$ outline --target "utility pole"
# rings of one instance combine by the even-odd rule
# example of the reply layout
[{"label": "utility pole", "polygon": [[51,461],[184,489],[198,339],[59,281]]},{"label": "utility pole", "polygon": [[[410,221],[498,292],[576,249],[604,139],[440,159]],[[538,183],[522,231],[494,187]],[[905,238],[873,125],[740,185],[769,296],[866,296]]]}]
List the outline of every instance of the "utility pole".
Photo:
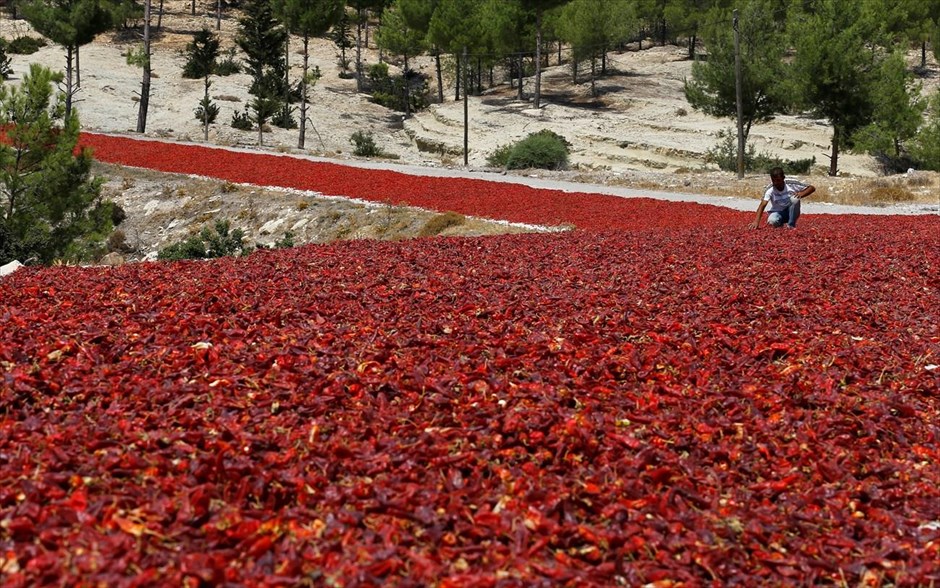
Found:
[{"label": "utility pole", "polygon": [[734,48],[735,58],[735,75],[736,97],[737,121],[737,175],[738,179],[744,178],[744,158],[745,142],[743,124],[743,108],[740,49],[738,9],[734,9],[733,14]]}]

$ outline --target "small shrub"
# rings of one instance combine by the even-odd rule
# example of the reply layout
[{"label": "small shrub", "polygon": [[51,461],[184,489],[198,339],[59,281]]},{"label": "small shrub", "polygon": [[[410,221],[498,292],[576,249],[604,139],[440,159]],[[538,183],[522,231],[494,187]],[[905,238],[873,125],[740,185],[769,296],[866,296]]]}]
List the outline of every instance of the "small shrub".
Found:
[{"label": "small shrub", "polygon": [[33,54],[41,48],[46,46],[47,42],[43,38],[27,36],[23,36],[17,37],[10,41],[7,48],[8,52],[14,54],[26,55]]},{"label": "small shrub", "polygon": [[110,214],[112,226],[116,227],[122,223],[126,219],[127,215],[125,210],[117,203],[111,202],[110,205]]},{"label": "small shrub", "polygon": [[235,53],[236,51],[234,47],[230,47],[226,52],[226,56],[221,59],[217,60],[213,69],[213,73],[220,76],[226,76],[241,73],[242,69],[241,65],[235,58]]},{"label": "small shrub", "polygon": [[[511,146],[504,167],[508,169],[526,169],[530,168],[556,170],[566,168],[568,164],[569,144],[563,137],[551,131],[544,130],[532,134]],[[497,150],[498,157],[502,158],[506,155]]]},{"label": "small shrub", "polygon": [[273,125],[283,129],[293,129],[297,128],[297,123],[293,116],[294,108],[285,104],[281,109],[272,116],[271,121]]},{"label": "small shrub", "polygon": [[294,234],[289,231],[284,234],[283,238],[275,242],[274,245],[275,248],[291,248],[295,247]]},{"label": "small shrub", "polygon": [[231,126],[236,129],[248,131],[252,130],[254,126],[247,108],[242,112],[234,112],[232,119]]},{"label": "small shrub", "polygon": [[[757,171],[766,172],[775,167],[782,167],[787,174],[805,174],[809,172],[816,161],[815,157],[795,160],[784,160],[766,153],[757,153],[755,148],[751,143],[745,146],[744,159],[744,167],[746,171]],[[707,163],[715,163],[722,171],[737,171],[737,139],[736,132],[729,130],[719,131],[719,140],[717,144],[706,152],[705,159]]]},{"label": "small shrub", "polygon": [[135,248],[127,242],[127,238],[125,232],[119,229],[112,232],[107,241],[107,252],[115,252],[124,254],[133,252]]},{"label": "small shrub", "polygon": [[206,124],[214,124],[221,109],[208,97],[204,96],[200,103],[194,111],[195,118],[205,125]]},{"label": "small shrub", "polygon": [[244,233],[241,229],[231,230],[229,220],[220,220],[215,223],[214,228],[203,227],[199,233],[191,236],[185,240],[171,245],[158,252],[158,259],[165,260],[198,259],[214,258],[248,253],[251,251],[243,245]]},{"label": "small shrub", "polygon": [[503,168],[507,168],[513,145],[504,145],[499,147],[487,157],[487,161],[490,166]]},{"label": "small shrub", "polygon": [[367,157],[372,157],[379,156],[381,152],[377,145],[371,132],[364,132],[360,130],[353,133],[350,138],[350,142],[355,146],[353,152],[356,156]]},{"label": "small shrub", "polygon": [[[388,66],[384,61],[370,67],[366,77],[366,84],[365,89],[372,94],[372,101],[385,107],[402,112],[408,110],[415,112],[426,108],[429,104],[429,88],[427,76],[409,69],[404,74],[393,76],[389,74]],[[406,95],[408,100],[406,105]]]},{"label": "small shrub", "polygon": [[450,211],[436,215],[431,218],[423,225],[418,234],[419,237],[428,237],[438,235],[448,228],[461,225],[466,222],[466,218],[462,215],[455,212]]}]

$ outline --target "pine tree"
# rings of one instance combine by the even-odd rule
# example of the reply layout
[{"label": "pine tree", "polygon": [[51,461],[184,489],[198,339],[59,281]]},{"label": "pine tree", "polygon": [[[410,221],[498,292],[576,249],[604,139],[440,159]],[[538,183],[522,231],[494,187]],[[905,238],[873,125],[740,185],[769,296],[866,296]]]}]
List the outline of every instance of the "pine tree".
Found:
[{"label": "pine tree", "polygon": [[906,145],[914,139],[923,120],[923,114],[927,104],[920,98],[921,85],[914,82],[912,74],[908,71],[902,54],[898,52],[885,59],[880,65],[879,70],[872,78],[871,94],[874,106],[872,122],[863,127],[852,136],[853,150],[866,152],[875,156],[882,162],[886,172],[892,173],[908,169],[910,163]]},{"label": "pine tree", "polygon": [[881,26],[876,15],[865,15],[860,4],[855,0],[819,0],[811,13],[804,13],[791,21],[793,39],[796,46],[792,95],[798,104],[817,116],[828,120],[833,128],[829,175],[837,175],[839,154],[846,147],[850,148],[853,135],[860,129],[873,121],[875,105],[872,93],[879,62],[885,57],[879,37]]},{"label": "pine tree", "polygon": [[235,42],[246,55],[247,72],[253,77],[249,93],[255,97],[249,104],[254,114],[254,121],[258,126],[259,144],[263,143],[263,126],[278,110],[279,102],[284,101],[289,89],[286,78],[287,65],[285,55],[288,31],[275,19],[270,0],[252,0],[246,5],[243,17],[239,21],[239,32]]},{"label": "pine tree", "polygon": [[535,14],[536,45],[535,54],[535,87],[533,103],[536,109],[540,108],[541,92],[541,73],[542,63],[541,54],[543,42],[542,20],[545,11],[565,4],[571,0],[522,0],[523,6]]},{"label": "pine tree", "polygon": [[196,111],[197,117],[203,124],[204,140],[208,140],[209,126],[214,119],[218,112],[218,107],[210,100],[209,91],[211,84],[209,77],[212,73],[219,55],[220,43],[218,36],[206,28],[194,34],[192,42],[186,47],[188,58],[183,71],[183,77],[192,78],[204,78],[204,96]]},{"label": "pine tree", "polygon": [[403,78],[405,93],[405,115],[410,116],[410,107],[409,56],[415,56],[423,50],[424,42],[424,35],[409,26],[398,6],[394,5],[384,11],[381,25],[376,35],[376,41],[379,47],[392,54],[403,55]]},{"label": "pine tree", "polygon": [[73,66],[79,47],[93,41],[95,37],[113,26],[112,13],[109,6],[103,4],[98,0],[24,0],[18,4],[22,15],[33,27],[38,32],[66,49],[66,75],[65,114],[67,118],[71,112],[73,95],[75,91],[74,81],[76,72]]},{"label": "pine tree", "polygon": [[100,199],[101,181],[90,176],[92,158],[86,150],[75,151],[79,135],[79,122],[75,113],[65,114],[67,97],[63,92],[53,93],[53,86],[61,82],[63,76],[34,63],[20,85],[0,84],[0,127],[5,128],[5,140],[0,143],[0,264],[16,259],[47,264],[62,258],[79,259],[104,238],[111,227],[111,204]]},{"label": "pine tree", "polygon": [[929,102],[926,119],[911,144],[910,152],[914,165],[922,169],[940,171],[940,88],[933,95]]},{"label": "pine tree", "polygon": [[286,23],[289,31],[302,37],[303,43],[303,71],[299,86],[300,90],[301,109],[298,148],[304,149],[306,129],[308,92],[311,85],[316,83],[320,76],[318,68],[312,73],[309,64],[309,38],[325,34],[344,15],[344,5],[342,0],[275,0],[274,10],[281,20]]},{"label": "pine tree", "polygon": [[355,47],[355,40],[351,32],[349,16],[345,8],[341,14],[340,18],[331,31],[330,38],[340,51],[340,65],[343,74],[347,73],[349,69],[349,61],[346,50]]},{"label": "pine tree", "polygon": [[[764,122],[786,109],[790,90],[786,82],[787,73],[783,58],[786,45],[784,34],[780,24],[775,21],[770,6],[773,0],[751,0],[742,7],[739,29],[743,107],[743,124],[745,143],[753,124]],[[691,106],[711,116],[737,118],[737,110],[734,44],[731,14],[726,10],[713,10],[709,19],[714,24],[703,31],[703,37],[708,56],[707,60],[694,62],[691,75],[685,82],[685,95]]]}]

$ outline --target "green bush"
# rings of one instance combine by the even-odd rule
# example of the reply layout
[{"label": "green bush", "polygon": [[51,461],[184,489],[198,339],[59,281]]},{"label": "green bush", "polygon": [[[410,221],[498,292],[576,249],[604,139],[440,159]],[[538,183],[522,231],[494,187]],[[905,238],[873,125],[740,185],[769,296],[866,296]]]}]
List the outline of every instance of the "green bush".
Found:
[{"label": "green bush", "polygon": [[225,57],[217,61],[213,69],[213,74],[221,76],[226,76],[241,73],[242,69],[241,65],[235,58],[235,48],[233,46],[227,50]]},{"label": "green bush", "polygon": [[[780,167],[788,174],[807,174],[816,162],[815,157],[793,160],[782,159],[763,152],[758,154],[752,143],[745,146],[744,159],[744,165],[745,171],[754,171],[766,172],[775,167]],[[715,163],[722,171],[737,171],[737,139],[736,132],[731,130],[724,130],[719,132],[719,140],[717,144],[706,152],[705,159],[707,163]]]},{"label": "green bush", "polygon": [[503,168],[507,168],[509,160],[513,147],[513,145],[504,145],[497,148],[493,153],[488,156],[487,161],[490,166]]},{"label": "green bush", "polygon": [[925,123],[918,131],[910,148],[910,154],[917,169],[940,171],[940,91],[938,91],[931,100]]},{"label": "green bush", "polygon": [[[366,91],[371,93],[373,102],[388,108],[402,112],[408,110],[415,112],[426,108],[429,104],[429,90],[427,77],[412,70],[408,70],[404,75],[393,76],[389,74],[388,65],[384,63],[377,63],[369,68],[366,78]],[[406,108],[406,89],[407,87],[408,105]]]},{"label": "green bush", "polygon": [[294,108],[285,104],[271,117],[271,124],[283,129],[293,129],[297,128],[297,122],[293,116]]},{"label": "green bush", "polygon": [[531,168],[555,170],[564,169],[568,166],[569,149],[570,143],[562,136],[549,130],[540,130],[511,145],[498,148],[488,159],[489,164],[510,169],[527,169]]},{"label": "green bush", "polygon": [[243,245],[244,232],[240,229],[231,230],[229,220],[217,220],[213,228],[203,227],[199,233],[183,241],[178,242],[166,247],[158,252],[158,260],[204,259],[243,254],[248,254],[251,250]]},{"label": "green bush", "polygon": [[46,46],[47,42],[43,38],[27,36],[26,35],[15,38],[9,42],[7,49],[8,53],[26,55],[35,53],[41,48]]},{"label": "green bush", "polygon": [[371,132],[364,132],[360,130],[353,133],[350,138],[350,142],[354,144],[354,149],[353,153],[357,156],[366,157],[373,157],[381,155],[381,151],[377,145]]},{"label": "green bush", "polygon": [[195,118],[204,124],[211,124],[215,122],[219,113],[220,109],[209,97],[205,96],[200,102],[199,106],[194,110]]},{"label": "green bush", "polygon": [[232,119],[231,126],[236,129],[248,131],[252,130],[254,125],[253,125],[250,114],[248,113],[247,108],[242,112],[234,112]]}]

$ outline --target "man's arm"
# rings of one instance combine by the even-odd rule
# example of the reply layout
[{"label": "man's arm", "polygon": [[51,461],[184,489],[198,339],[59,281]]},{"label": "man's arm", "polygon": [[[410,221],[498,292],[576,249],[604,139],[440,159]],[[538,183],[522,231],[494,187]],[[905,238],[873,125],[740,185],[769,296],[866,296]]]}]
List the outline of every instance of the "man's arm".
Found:
[{"label": "man's arm", "polygon": [[795,195],[798,199],[802,199],[811,195],[815,192],[816,188],[812,185],[807,185],[806,187],[796,193]]},{"label": "man's arm", "polygon": [[753,223],[751,223],[750,228],[756,229],[760,227],[763,212],[766,207],[768,200],[761,199],[759,206],[757,210],[756,217]]}]

